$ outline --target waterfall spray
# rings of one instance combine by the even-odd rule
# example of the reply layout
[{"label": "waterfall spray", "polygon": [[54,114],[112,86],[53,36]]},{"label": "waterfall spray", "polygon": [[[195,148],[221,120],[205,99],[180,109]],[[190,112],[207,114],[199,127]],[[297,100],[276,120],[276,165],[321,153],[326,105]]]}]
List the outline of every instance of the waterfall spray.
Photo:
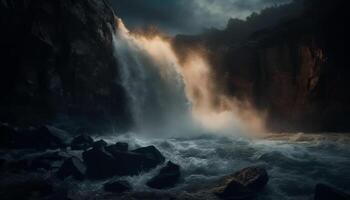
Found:
[{"label": "waterfall spray", "polygon": [[117,28],[114,40],[116,58],[120,64],[119,69],[121,73],[122,84],[128,93],[131,104],[132,113],[138,129],[156,132],[174,132],[185,132],[202,127],[211,131],[223,131],[232,133],[243,128],[241,121],[235,116],[234,111],[237,107],[235,102],[220,94],[215,94],[215,86],[211,77],[211,68],[203,55],[195,51],[190,52],[187,56],[184,62],[180,62],[169,41],[158,35],[147,36],[140,34],[133,34],[126,28],[121,19],[116,18]]}]

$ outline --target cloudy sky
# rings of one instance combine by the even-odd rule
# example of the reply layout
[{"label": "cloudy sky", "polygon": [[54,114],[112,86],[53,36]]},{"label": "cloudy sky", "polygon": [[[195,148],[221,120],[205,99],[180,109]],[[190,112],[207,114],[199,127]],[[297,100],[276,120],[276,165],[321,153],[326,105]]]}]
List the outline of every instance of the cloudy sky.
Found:
[{"label": "cloudy sky", "polygon": [[229,18],[239,18],[243,19],[251,13],[262,9],[269,6],[290,2],[292,0],[110,0],[114,7],[118,16],[121,17],[127,26],[132,28],[139,27],[143,27],[151,25],[155,25],[164,31],[171,34],[186,33],[186,34],[197,33],[207,28],[215,27],[217,28],[221,28],[225,27]]}]

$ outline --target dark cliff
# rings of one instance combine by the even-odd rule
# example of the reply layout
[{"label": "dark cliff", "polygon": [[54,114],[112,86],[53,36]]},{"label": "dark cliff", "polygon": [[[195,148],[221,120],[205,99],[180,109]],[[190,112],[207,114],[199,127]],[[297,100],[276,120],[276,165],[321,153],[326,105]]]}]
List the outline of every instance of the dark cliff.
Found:
[{"label": "dark cliff", "polygon": [[244,100],[249,100],[257,109],[268,113],[267,125],[270,130],[277,131],[350,131],[350,96],[348,91],[350,71],[345,58],[345,4],[343,0],[331,1],[324,0],[320,1],[298,1],[286,5],[265,9],[259,14],[255,13],[245,20],[231,19],[225,30],[209,30],[203,34],[195,36],[189,36],[181,35],[176,37],[173,43],[177,52],[185,52],[187,48],[199,47],[205,50],[213,67],[218,84],[226,94]]},{"label": "dark cliff", "polygon": [[0,84],[1,95],[0,102],[0,121],[23,125],[30,125],[40,123],[56,121],[63,117],[84,122],[84,126],[90,123],[115,125],[119,127],[127,127],[129,116],[126,108],[125,93],[117,81],[118,79],[117,63],[113,56],[112,34],[115,28],[114,13],[105,0],[0,0],[0,53],[1,57]]}]

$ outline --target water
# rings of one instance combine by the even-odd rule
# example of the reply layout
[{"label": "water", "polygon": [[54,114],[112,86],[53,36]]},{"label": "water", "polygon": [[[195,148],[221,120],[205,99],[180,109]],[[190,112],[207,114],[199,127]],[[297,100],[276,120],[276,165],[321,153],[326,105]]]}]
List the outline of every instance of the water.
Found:
[{"label": "water", "polygon": [[[131,177],[125,177],[133,186],[134,190],[127,199],[132,197],[144,199],[148,194],[150,199],[160,199],[172,196],[182,199],[217,199],[209,190],[222,178],[242,168],[253,165],[263,165],[268,169],[270,180],[267,187],[257,199],[312,199],[315,184],[321,182],[349,191],[350,187],[350,158],[349,137],[345,135],[325,134],[261,134],[259,139],[246,136],[251,132],[240,128],[246,126],[239,118],[244,115],[249,124],[261,124],[254,112],[239,109],[234,101],[214,92],[215,88],[210,79],[210,69],[203,58],[197,55],[191,56],[188,62],[183,63],[179,62],[171,47],[163,38],[157,37],[148,38],[144,36],[131,34],[118,18],[118,30],[114,39],[116,59],[119,63],[118,69],[121,73],[121,83],[127,91],[135,124],[134,132],[117,136],[118,134],[102,138],[111,143],[122,141],[127,142],[131,149],[143,146],[154,145],[161,151],[166,158],[181,166],[182,177],[180,183],[174,188],[163,191],[150,189],[145,184],[162,166],[155,169],[150,172]],[[98,193],[101,182],[80,186],[86,195],[86,189]],[[240,112],[241,116],[234,115],[234,110]]]},{"label": "water", "polygon": [[244,167],[255,165],[263,165],[267,169],[270,179],[266,189],[259,195],[258,199],[265,200],[273,200],[288,199],[295,200],[312,199],[315,185],[319,183],[325,183],[350,192],[350,136],[333,134],[299,134],[272,134],[260,139],[237,136],[204,135],[184,138],[163,138],[145,137],[139,134],[129,134],[117,136],[103,137],[109,142],[123,141],[129,143],[131,149],[142,146],[155,145],[163,154],[169,160],[180,165],[182,176],[180,183],[174,188],[162,192],[149,188],[144,184],[158,171],[161,166],[151,172],[132,177],[123,177],[133,184],[134,190],[133,195],[145,192],[149,192],[154,194],[165,193],[176,196],[188,195],[195,199],[196,194],[198,199],[216,199],[213,195],[207,192],[210,188],[214,187],[218,180]]}]

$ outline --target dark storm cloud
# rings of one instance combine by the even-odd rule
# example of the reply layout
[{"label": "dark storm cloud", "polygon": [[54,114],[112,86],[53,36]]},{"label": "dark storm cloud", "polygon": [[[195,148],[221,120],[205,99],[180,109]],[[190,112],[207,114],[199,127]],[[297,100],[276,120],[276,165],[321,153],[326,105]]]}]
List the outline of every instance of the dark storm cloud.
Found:
[{"label": "dark storm cloud", "polygon": [[117,15],[122,18],[129,27],[142,27],[152,25],[154,25],[167,32],[172,34],[179,33],[195,33],[207,28],[215,27],[218,28],[224,28],[229,18],[244,18],[251,14],[252,12],[257,11],[269,6],[290,2],[290,0],[110,0],[116,10]]}]

